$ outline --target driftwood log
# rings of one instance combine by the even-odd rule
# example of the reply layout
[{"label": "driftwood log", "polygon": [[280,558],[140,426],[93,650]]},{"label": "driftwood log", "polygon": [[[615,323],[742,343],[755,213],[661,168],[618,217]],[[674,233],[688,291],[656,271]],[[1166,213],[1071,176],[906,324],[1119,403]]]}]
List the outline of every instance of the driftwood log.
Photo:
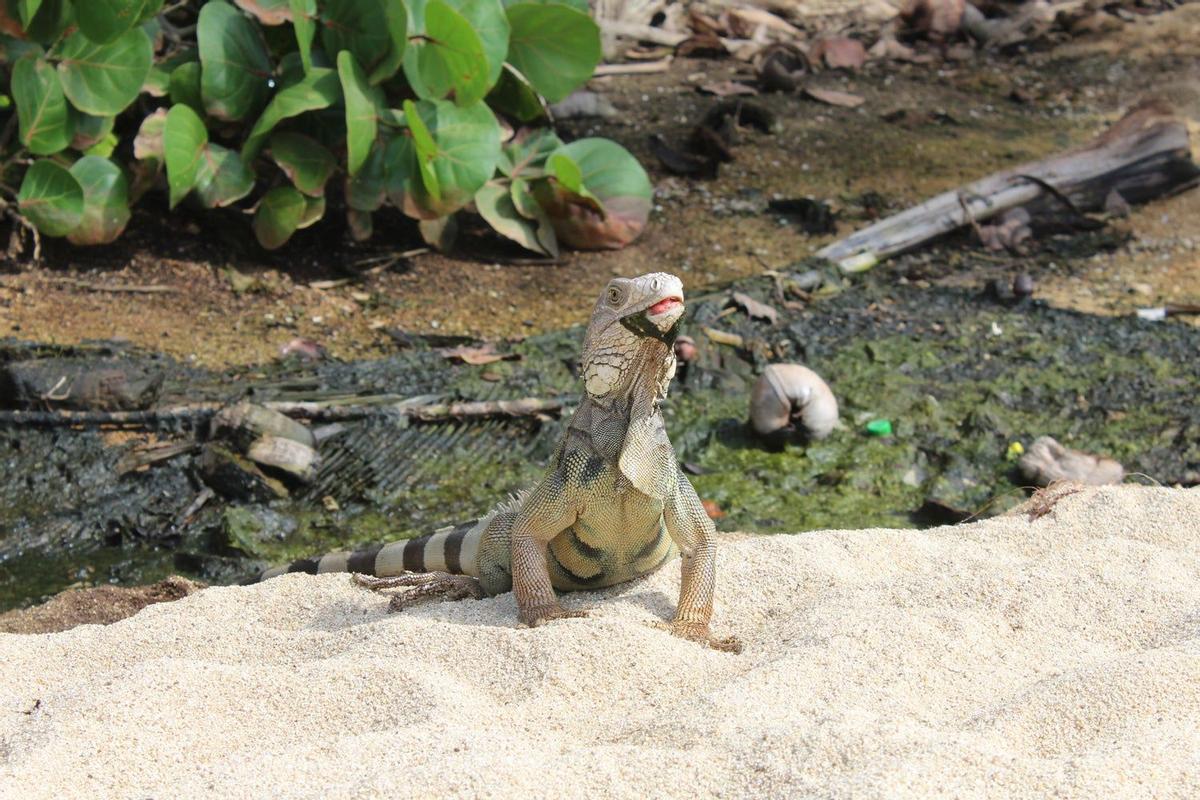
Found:
[{"label": "driftwood log", "polygon": [[1195,185],[1200,179],[1200,170],[1193,160],[1186,126],[1165,103],[1151,100],[1132,109],[1106,132],[1082,148],[999,172],[963,187],[942,194],[912,208],[878,222],[820,250],[817,255],[837,263],[847,272],[862,271],[889,257],[914,248],[965,225],[981,222],[1017,207],[1067,201],[1080,213],[1102,209],[1110,192],[1115,191],[1129,203],[1139,203]]}]

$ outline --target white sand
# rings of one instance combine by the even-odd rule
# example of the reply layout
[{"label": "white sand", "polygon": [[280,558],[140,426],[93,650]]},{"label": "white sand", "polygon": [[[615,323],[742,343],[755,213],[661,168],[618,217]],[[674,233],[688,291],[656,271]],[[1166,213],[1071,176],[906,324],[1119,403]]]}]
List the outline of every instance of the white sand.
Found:
[{"label": "white sand", "polygon": [[921,532],[876,530],[741,539],[722,547],[716,632],[741,636],[746,651],[737,657],[678,640],[646,625],[674,608],[677,568],[607,593],[568,596],[567,604],[598,607],[592,618],[517,631],[512,595],[386,615],[384,599],[351,586],[345,576],[286,576],[256,587],[212,589],[173,603],[154,606],[121,623],[40,636],[0,635],[0,795],[5,798],[646,797],[1200,797],[1200,490],[1119,488],[1075,493],[1035,522],[1019,514],[967,526]]}]

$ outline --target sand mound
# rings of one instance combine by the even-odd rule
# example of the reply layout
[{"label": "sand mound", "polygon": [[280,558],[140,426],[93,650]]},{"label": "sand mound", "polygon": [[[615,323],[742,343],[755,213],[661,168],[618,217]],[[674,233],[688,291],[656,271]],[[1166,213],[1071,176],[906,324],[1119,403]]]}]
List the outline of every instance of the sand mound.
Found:
[{"label": "sand mound", "polygon": [[677,589],[677,568],[610,592],[568,596],[568,605],[598,607],[592,618],[516,630],[512,595],[385,614],[385,600],[350,585],[345,576],[286,576],[259,586],[211,589],[145,610],[123,622],[39,636],[0,635],[0,796],[17,798],[272,797],[692,797],[697,796],[1026,797],[1200,797],[1200,490],[1109,488],[1071,494],[1039,520],[1014,515],[972,525],[918,532],[875,530],[748,538],[722,548],[716,632],[741,636],[746,650],[735,657],[673,638],[645,624],[670,613]]}]

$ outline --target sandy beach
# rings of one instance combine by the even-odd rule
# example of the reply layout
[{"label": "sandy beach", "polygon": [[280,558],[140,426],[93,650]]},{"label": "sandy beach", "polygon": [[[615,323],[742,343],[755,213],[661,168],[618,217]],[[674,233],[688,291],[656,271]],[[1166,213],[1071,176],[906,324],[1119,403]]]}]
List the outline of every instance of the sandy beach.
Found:
[{"label": "sandy beach", "polygon": [[649,624],[671,614],[678,586],[678,566],[610,591],[566,596],[569,607],[594,607],[592,617],[517,630],[512,595],[386,613],[386,599],[353,586],[345,575],[289,575],[252,587],[216,588],[151,607],[122,622],[36,636],[0,634],[0,798],[67,798],[780,797],[1065,797],[1192,798],[1200,796],[1200,491],[1122,487],[1072,493],[1036,520],[1023,512],[968,525],[927,530],[828,531],[735,539],[721,547],[715,634],[739,636],[745,651],[735,656],[674,638]]}]

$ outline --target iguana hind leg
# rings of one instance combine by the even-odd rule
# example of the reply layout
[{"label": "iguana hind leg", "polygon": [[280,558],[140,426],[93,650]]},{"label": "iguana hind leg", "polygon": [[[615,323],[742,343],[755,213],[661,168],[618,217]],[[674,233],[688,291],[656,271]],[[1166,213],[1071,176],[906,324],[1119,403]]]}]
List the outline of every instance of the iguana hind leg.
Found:
[{"label": "iguana hind leg", "polygon": [[406,608],[434,598],[450,601],[466,599],[479,599],[485,596],[478,578],[441,572],[424,573],[405,573],[397,576],[379,577],[353,573],[352,578],[357,585],[376,591],[396,589],[412,589],[391,596],[389,603],[389,612],[399,612]]}]

